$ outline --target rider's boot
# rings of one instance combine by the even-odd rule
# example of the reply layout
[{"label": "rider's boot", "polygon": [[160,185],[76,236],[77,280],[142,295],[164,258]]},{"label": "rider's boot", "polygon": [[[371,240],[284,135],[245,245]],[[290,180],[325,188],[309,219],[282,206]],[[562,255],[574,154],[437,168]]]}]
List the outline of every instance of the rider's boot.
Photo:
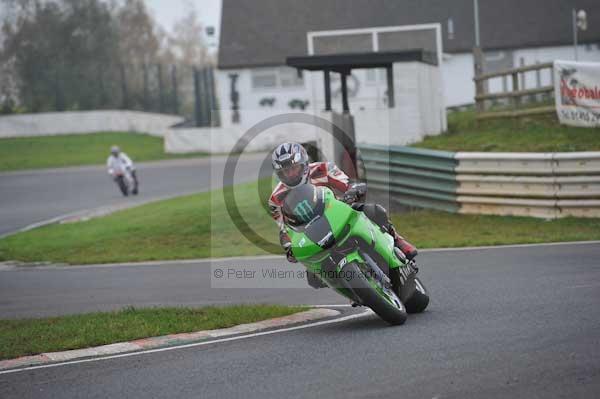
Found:
[{"label": "rider's boot", "polygon": [[405,256],[409,261],[413,260],[418,254],[417,248],[397,233],[393,225],[390,223],[388,227],[388,233],[394,237],[395,246],[400,249]]}]

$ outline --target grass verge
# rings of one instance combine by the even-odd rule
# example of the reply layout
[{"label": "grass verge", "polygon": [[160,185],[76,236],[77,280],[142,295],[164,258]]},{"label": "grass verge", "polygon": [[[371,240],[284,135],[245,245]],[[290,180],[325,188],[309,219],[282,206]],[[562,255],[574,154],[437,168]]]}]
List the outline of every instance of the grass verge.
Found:
[{"label": "grass verge", "polygon": [[419,210],[407,214],[393,215],[392,219],[400,232],[420,248],[434,248],[499,245],[558,242],[600,240],[600,218],[575,218],[571,217],[553,220],[547,220],[529,217],[496,216],[490,215],[465,215],[429,210]]},{"label": "grass verge", "polygon": [[271,305],[234,305],[236,306],[191,308],[187,307],[167,308],[149,308],[139,309],[131,307],[115,312],[103,312],[38,319],[0,320],[0,359],[9,359],[48,352],[77,349],[144,338],[171,334],[230,327],[236,325],[289,315],[309,309],[308,307]]},{"label": "grass verge", "polygon": [[164,153],[162,138],[141,134],[124,132],[106,133],[102,132],[93,134],[78,134],[59,136],[29,137],[21,138],[0,138],[0,171],[6,171],[86,165],[105,164],[111,145],[118,145],[136,162],[198,156],[203,154],[186,154],[178,155]]},{"label": "grass verge", "polygon": [[[101,218],[79,223],[48,226],[4,238],[0,242],[0,260],[45,261],[74,264],[83,264],[164,260],[253,255],[264,255],[266,252],[250,242],[240,234],[226,210],[221,189],[216,191],[162,201],[126,210]],[[393,215],[392,219],[400,232],[420,248],[475,246],[568,241],[600,240],[600,219],[568,218],[548,221],[536,218],[454,214],[429,210],[420,210],[409,213]],[[258,199],[269,194],[257,195],[257,183],[251,183],[234,187],[241,217],[261,236],[273,243],[278,243],[277,228]]]},{"label": "grass verge", "polygon": [[[13,260],[32,261],[44,259],[48,261],[81,264],[200,258],[266,254],[262,250],[251,243],[240,234],[226,210],[222,189],[152,203],[122,211],[100,218],[80,223],[52,225],[0,239],[0,260]],[[256,182],[235,186],[235,192],[241,216],[256,231],[271,242],[278,243],[278,229],[260,202]],[[263,193],[261,197],[268,198],[269,193]]]},{"label": "grass verge", "polygon": [[452,151],[501,152],[555,152],[600,151],[600,128],[583,128],[560,125],[555,115],[547,115],[526,117],[513,119],[499,119],[476,122],[474,111],[453,112],[448,115],[448,132],[437,136],[430,136],[412,146],[416,147]]}]

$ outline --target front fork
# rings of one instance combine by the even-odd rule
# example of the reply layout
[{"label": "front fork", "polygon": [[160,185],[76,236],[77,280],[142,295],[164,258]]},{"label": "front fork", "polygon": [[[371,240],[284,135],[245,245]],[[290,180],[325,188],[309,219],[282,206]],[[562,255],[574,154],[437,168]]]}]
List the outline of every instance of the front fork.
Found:
[{"label": "front fork", "polygon": [[419,270],[414,260],[406,262],[405,266],[397,267],[399,268],[390,269],[390,277],[392,284],[394,290],[403,303],[411,297],[416,289],[416,285],[415,281],[417,272]]},{"label": "front fork", "polygon": [[[394,281],[389,277],[401,272],[398,270],[407,268],[402,266],[391,269],[386,273],[381,269],[369,254],[362,251],[357,251],[352,262],[358,265],[359,268],[365,277],[373,279],[376,285],[380,285],[378,289],[383,291],[379,294],[386,296],[388,301],[393,301],[401,300],[397,290],[394,286]],[[357,306],[361,303],[360,296],[356,294],[350,285],[346,284],[346,289],[352,294],[353,306]],[[338,269],[343,270],[343,267]]]}]

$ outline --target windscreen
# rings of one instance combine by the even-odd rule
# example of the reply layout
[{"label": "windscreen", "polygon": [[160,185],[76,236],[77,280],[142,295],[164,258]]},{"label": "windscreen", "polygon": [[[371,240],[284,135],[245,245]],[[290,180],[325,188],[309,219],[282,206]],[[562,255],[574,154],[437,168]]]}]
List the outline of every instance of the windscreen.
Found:
[{"label": "windscreen", "polygon": [[299,227],[304,226],[317,217],[322,215],[324,210],[324,197],[322,189],[310,184],[304,184],[291,190],[287,195],[283,205],[283,214],[286,224],[295,227]]}]

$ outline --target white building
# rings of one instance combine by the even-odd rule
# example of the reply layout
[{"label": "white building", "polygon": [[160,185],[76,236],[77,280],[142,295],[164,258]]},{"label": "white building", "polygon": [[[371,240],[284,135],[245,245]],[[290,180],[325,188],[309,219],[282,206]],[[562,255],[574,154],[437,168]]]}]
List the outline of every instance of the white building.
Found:
[{"label": "white building", "polygon": [[[286,56],[308,55],[307,36],[309,32],[347,29],[439,23],[442,28],[443,53],[442,62],[444,103],[449,107],[473,103],[475,88],[472,80],[473,74],[474,17],[472,0],[311,0],[223,0],[219,55],[218,92],[222,109],[233,107],[231,99],[232,86],[230,75],[236,75],[237,106],[242,110],[257,110],[259,114],[290,111],[304,105],[315,110],[322,109],[323,105],[319,98],[316,105],[311,102],[320,91],[314,92],[316,85],[310,82],[311,78],[299,78],[293,69],[285,67]],[[585,61],[600,61],[600,0],[513,0],[491,1],[479,1],[481,44],[486,56],[485,72],[558,59],[573,59],[571,12],[573,8],[587,10],[589,30],[579,33],[579,59]],[[385,106],[385,75],[383,70],[356,70],[349,81],[350,107],[354,114],[363,107]],[[430,45],[420,37],[397,39],[393,50],[425,48]],[[538,76],[533,72],[525,76],[526,88],[550,83],[550,74]],[[358,52],[365,46],[362,38],[356,37],[343,44],[343,50],[353,49]],[[505,83],[500,79],[491,82],[490,91],[500,91]],[[333,90],[333,107],[340,107],[336,97],[339,91]],[[221,118],[223,125],[231,124],[231,118]]]},{"label": "white building", "polygon": [[[404,73],[394,63],[396,106],[394,112],[384,113],[388,103],[386,69],[353,69],[347,80],[350,112],[354,117],[357,142],[385,142],[387,134],[389,144],[409,144],[429,134],[439,134],[440,126],[445,127],[445,108],[474,103],[475,92],[472,50],[475,38],[473,0],[223,0],[216,89],[219,103],[220,127],[215,129],[178,129],[167,136],[167,150],[176,152],[195,151],[229,152],[252,125],[273,115],[304,110],[320,116],[325,107],[323,86],[324,72],[304,72],[300,75],[286,64],[287,57],[296,56],[342,54],[367,54],[374,49],[375,36],[361,32],[420,26],[429,27],[400,33],[387,32],[377,39],[377,51],[421,50],[433,53],[437,61],[435,78],[430,79],[407,64]],[[485,55],[484,73],[535,63],[574,58],[572,22],[572,9],[585,9],[588,16],[588,30],[579,33],[579,60],[600,62],[600,0],[479,0],[481,46]],[[284,139],[308,140],[316,135],[296,126],[288,126],[252,143],[251,150],[265,149]],[[551,77],[549,71],[525,73],[520,83],[522,89],[550,85]],[[331,73],[332,111],[341,111],[341,84],[339,74]],[[330,41],[325,38],[311,49],[310,36],[332,31],[356,32]],[[510,89],[511,82],[498,77],[489,82],[490,93]],[[438,91],[439,102],[430,107],[434,90]]]}]

